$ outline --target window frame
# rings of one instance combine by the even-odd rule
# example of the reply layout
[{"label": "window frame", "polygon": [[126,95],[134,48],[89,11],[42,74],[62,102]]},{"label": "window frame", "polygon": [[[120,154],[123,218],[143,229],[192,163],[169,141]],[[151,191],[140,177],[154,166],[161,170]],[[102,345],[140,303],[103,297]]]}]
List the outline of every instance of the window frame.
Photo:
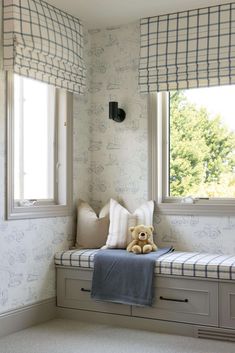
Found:
[{"label": "window frame", "polygon": [[148,122],[149,152],[149,188],[148,190],[149,198],[156,200],[156,211],[161,214],[176,215],[202,215],[206,216],[210,215],[215,216],[235,216],[235,199],[218,198],[208,199],[194,199],[192,203],[182,202],[183,198],[167,197],[167,182],[169,167],[168,155],[167,151],[169,150],[169,92],[159,92],[157,93],[150,93],[148,96]]},{"label": "window frame", "polygon": [[[60,114],[59,102],[63,100],[66,117],[66,186],[59,185],[55,188],[54,199],[38,200],[34,205],[28,206],[19,206],[14,198],[14,74],[8,72],[6,78],[7,93],[6,97],[7,132],[7,136],[6,147],[7,151],[6,186],[7,193],[6,202],[6,219],[10,220],[17,219],[40,218],[46,218],[58,216],[67,216],[72,215],[73,176],[72,170],[73,150],[73,94],[64,90],[56,88],[55,93],[55,101],[54,114],[58,115],[58,119],[64,119],[64,115]],[[63,191],[66,195],[66,201],[59,205],[57,189],[65,189]],[[58,172],[56,169],[56,156],[55,154],[54,173],[54,188],[56,183],[56,173]],[[55,124],[56,135],[58,135],[58,125]]]}]

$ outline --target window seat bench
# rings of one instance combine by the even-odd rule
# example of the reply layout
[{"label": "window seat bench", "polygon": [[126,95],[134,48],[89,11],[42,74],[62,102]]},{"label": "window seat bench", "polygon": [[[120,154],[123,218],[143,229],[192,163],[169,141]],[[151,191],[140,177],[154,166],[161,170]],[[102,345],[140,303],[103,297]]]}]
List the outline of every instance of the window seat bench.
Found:
[{"label": "window seat bench", "polygon": [[113,317],[118,316],[129,317],[130,320],[139,318],[143,324],[145,320],[151,321],[150,325],[162,328],[177,324],[176,333],[187,334],[187,325],[189,334],[200,337],[217,338],[235,341],[235,255],[224,255],[204,253],[175,251],[164,255],[156,260],[155,271],[155,289],[154,306],[148,307],[132,306],[91,300],[90,295],[91,285],[94,262],[94,256],[100,249],[84,249],[82,250],[71,250],[55,253],[55,263],[57,270],[57,308],[71,309],[81,313],[92,313],[92,319],[96,313],[105,313]]}]

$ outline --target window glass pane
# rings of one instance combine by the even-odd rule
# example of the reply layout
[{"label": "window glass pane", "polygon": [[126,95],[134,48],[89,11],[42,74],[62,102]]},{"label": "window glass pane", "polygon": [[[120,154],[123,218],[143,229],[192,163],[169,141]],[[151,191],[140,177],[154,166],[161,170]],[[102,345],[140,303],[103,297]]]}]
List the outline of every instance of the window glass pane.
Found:
[{"label": "window glass pane", "polygon": [[190,195],[194,197],[214,197],[235,198],[235,127],[234,108],[235,86],[221,86],[219,87],[204,88],[170,92],[170,98],[169,161],[169,196],[176,197],[182,197]]},{"label": "window glass pane", "polygon": [[54,167],[53,163],[54,147],[54,118],[49,106],[52,102],[49,101],[49,92],[50,86],[44,83],[14,75],[14,199],[53,199],[54,190],[53,189],[53,181]]}]

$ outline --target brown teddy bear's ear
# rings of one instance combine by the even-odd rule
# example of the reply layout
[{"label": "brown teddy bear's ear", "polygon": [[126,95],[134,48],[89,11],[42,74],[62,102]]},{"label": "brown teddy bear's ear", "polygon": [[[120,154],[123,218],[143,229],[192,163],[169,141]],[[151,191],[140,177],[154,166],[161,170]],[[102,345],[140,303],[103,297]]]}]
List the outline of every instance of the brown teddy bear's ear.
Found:
[{"label": "brown teddy bear's ear", "polygon": [[149,229],[153,232],[154,231],[154,227],[153,226],[149,226]]},{"label": "brown teddy bear's ear", "polygon": [[136,227],[130,227],[129,230],[131,232],[133,232],[135,228]]}]

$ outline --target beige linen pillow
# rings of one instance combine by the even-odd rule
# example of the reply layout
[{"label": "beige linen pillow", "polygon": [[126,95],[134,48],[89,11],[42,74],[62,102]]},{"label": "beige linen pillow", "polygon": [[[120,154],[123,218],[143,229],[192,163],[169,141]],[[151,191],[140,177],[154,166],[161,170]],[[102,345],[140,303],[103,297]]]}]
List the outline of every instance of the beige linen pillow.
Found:
[{"label": "beige linen pillow", "polygon": [[110,202],[110,223],[108,237],[106,243],[105,248],[126,248],[127,244],[131,241],[131,235],[129,231],[129,227],[134,226],[141,224],[148,226],[152,225],[153,223],[154,201],[149,201],[145,203],[135,210],[132,215],[127,209],[122,206],[115,200],[111,199]]},{"label": "beige linen pillow", "polygon": [[77,218],[77,234],[75,248],[99,248],[103,246],[106,242],[109,228],[109,203],[104,206],[100,211],[98,217],[95,212],[88,203],[81,200],[78,205]]}]

